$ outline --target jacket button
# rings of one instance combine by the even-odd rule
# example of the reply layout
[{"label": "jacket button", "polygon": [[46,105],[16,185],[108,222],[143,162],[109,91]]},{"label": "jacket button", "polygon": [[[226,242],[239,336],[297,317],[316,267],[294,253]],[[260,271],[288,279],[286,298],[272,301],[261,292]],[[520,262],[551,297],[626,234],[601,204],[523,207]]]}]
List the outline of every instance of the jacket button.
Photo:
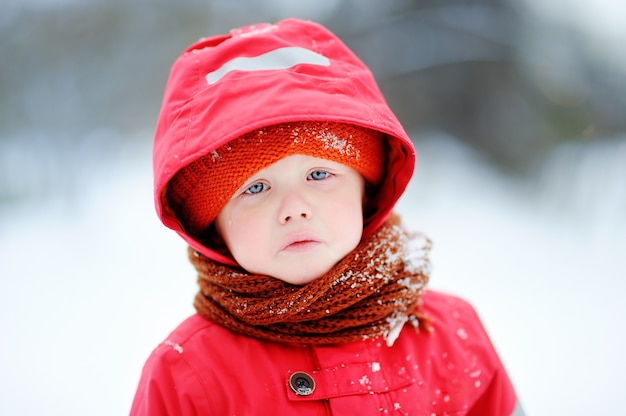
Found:
[{"label": "jacket button", "polygon": [[312,377],[308,374],[304,372],[295,372],[290,376],[289,381],[289,385],[292,390],[296,395],[305,396],[312,394],[315,389],[315,383]]}]

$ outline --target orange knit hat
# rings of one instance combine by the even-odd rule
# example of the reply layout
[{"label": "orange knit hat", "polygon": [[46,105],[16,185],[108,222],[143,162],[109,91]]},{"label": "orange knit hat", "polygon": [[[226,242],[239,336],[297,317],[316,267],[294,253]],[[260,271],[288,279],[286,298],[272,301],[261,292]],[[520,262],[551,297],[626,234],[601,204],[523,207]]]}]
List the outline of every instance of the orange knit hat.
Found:
[{"label": "orange knit hat", "polygon": [[259,171],[290,155],[301,154],[331,160],[349,166],[361,174],[369,184],[375,186],[379,184],[383,176],[385,168],[385,151],[381,132],[351,124],[307,121],[274,125],[249,132],[196,160],[182,169],[170,180],[167,192],[168,203],[191,235],[201,235],[215,219],[219,212],[247,179]]}]

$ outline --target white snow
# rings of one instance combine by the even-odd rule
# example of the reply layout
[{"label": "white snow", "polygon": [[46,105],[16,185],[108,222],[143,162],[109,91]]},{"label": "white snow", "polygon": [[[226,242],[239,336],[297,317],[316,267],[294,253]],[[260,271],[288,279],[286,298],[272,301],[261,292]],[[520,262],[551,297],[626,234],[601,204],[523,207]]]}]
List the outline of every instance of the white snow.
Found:
[{"label": "white snow", "polygon": [[[461,295],[474,304],[514,381],[527,415],[561,415],[616,414],[622,410],[621,395],[626,382],[625,332],[626,324],[626,258],[626,201],[623,194],[625,176],[603,177],[604,182],[593,183],[593,177],[585,177],[588,188],[575,181],[560,187],[558,201],[542,196],[555,194],[548,180],[540,193],[527,185],[497,175],[456,143],[443,138],[419,141],[416,177],[398,208],[409,227],[422,231],[433,240],[431,287]],[[142,366],[152,349],[184,318],[193,312],[192,303],[196,288],[195,273],[189,264],[184,243],[157,220],[152,203],[152,183],[149,148],[138,156],[86,166],[84,182],[89,184],[79,198],[1,209],[0,227],[0,415],[127,415]],[[572,193],[593,189],[594,200],[578,206]],[[597,159],[597,172],[605,172],[610,161],[626,160],[623,154]],[[587,168],[595,150],[587,151]],[[603,198],[603,191],[610,192],[611,198]]]},{"label": "white snow", "polygon": [[468,336],[467,332],[462,328],[458,328],[456,332],[457,336],[463,340],[467,340]]}]

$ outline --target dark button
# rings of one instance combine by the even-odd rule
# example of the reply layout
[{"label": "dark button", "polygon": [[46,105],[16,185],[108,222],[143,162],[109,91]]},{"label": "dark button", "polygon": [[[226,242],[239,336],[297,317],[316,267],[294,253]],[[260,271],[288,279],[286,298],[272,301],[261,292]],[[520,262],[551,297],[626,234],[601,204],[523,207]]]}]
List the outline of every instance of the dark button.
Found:
[{"label": "dark button", "polygon": [[290,376],[289,381],[289,385],[293,392],[298,395],[303,396],[307,396],[313,393],[315,389],[315,383],[312,377],[308,374],[304,372],[295,372]]}]

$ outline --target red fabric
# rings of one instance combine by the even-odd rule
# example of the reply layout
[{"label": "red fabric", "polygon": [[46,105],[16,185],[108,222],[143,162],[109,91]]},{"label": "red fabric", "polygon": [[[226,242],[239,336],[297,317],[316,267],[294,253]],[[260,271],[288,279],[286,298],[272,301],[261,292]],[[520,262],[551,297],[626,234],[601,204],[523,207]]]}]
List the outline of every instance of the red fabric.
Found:
[{"label": "red fabric", "polygon": [[[165,198],[168,182],[183,167],[245,133],[270,125],[304,120],[348,123],[376,130],[386,134],[388,146],[386,180],[381,186],[382,194],[377,195],[377,213],[368,219],[364,229],[364,235],[369,235],[382,224],[403,192],[413,172],[415,160],[414,148],[409,138],[387,104],[368,68],[334,35],[318,24],[289,18],[273,25],[260,25],[239,29],[229,34],[201,40],[187,49],[174,63],[166,87],[155,134],[154,151],[155,200],[157,212],[164,224],[178,232],[192,247],[208,257],[226,264],[235,265],[232,260],[203,245],[200,241],[186,233]],[[323,57],[329,64],[301,64],[278,70],[229,71],[212,84],[207,81],[206,75],[243,58],[254,58],[285,47],[298,47]]]},{"label": "red fabric", "polygon": [[[507,416],[512,414],[516,406],[516,396],[505,371],[474,310],[465,302],[457,298],[429,291],[423,296],[425,311],[432,319],[433,333],[417,332],[407,324],[393,347],[388,347],[382,339],[328,346],[270,343],[233,333],[197,315],[193,316],[180,325],[153,353],[146,363],[131,411],[131,416],[222,415],[249,415],[270,413],[274,415],[374,415],[387,414],[410,415],[445,415]],[[296,371],[307,372],[316,382],[315,390],[308,396],[297,396],[288,385],[289,376]]]}]

